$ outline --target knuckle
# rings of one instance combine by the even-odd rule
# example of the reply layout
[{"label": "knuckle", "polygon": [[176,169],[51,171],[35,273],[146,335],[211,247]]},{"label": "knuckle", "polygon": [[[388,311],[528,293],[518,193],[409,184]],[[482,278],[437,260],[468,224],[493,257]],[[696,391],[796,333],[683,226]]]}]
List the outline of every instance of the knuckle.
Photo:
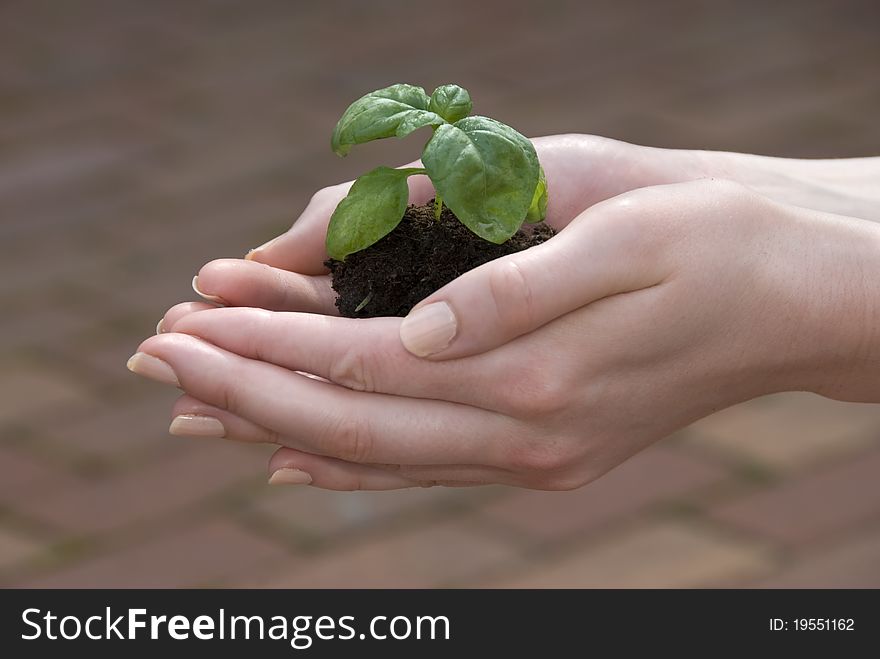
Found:
[{"label": "knuckle", "polygon": [[[754,220],[756,213],[764,211],[775,204],[770,199],[759,194],[741,183],[725,179],[710,179],[700,182],[705,186],[701,198],[707,200],[723,203],[726,212],[722,213],[714,212],[708,212],[704,214],[707,219],[723,226],[736,226],[741,230],[744,226],[743,221]],[[752,222],[754,227],[764,227],[764,222]],[[731,218],[735,218],[739,221],[731,223]]]},{"label": "knuckle", "polygon": [[372,373],[374,369],[370,367],[372,361],[363,351],[355,348],[348,348],[332,361],[328,370],[329,379],[333,382],[352,390],[370,392],[375,391],[375,384]]},{"label": "knuckle", "polygon": [[490,295],[495,307],[497,316],[505,327],[515,332],[523,332],[532,328],[535,317],[534,307],[535,303],[531,286],[521,268],[516,261],[509,259],[502,259],[495,264],[490,271],[489,280]]},{"label": "knuckle", "polygon": [[598,223],[596,235],[601,236],[602,242],[600,249],[604,252],[619,254],[632,254],[643,256],[646,249],[656,242],[659,224],[657,220],[658,213],[650,209],[650,201],[653,191],[645,188],[625,193],[617,197],[603,202],[595,208],[603,209],[592,221],[594,225]]},{"label": "knuckle", "polygon": [[329,423],[319,444],[330,454],[340,459],[348,462],[359,463],[371,462],[374,451],[374,435],[366,418],[356,414],[342,414]]},{"label": "knuckle", "polygon": [[260,440],[266,443],[280,445],[285,445],[284,437],[277,431],[270,428],[266,428],[262,432],[263,436]]},{"label": "knuckle", "polygon": [[506,394],[507,401],[511,414],[528,419],[542,419],[557,415],[569,407],[571,395],[571,388],[566,378],[542,359],[543,364],[525,365],[516,381],[512,383]]},{"label": "knuckle", "polygon": [[571,467],[578,456],[567,442],[558,442],[541,438],[511,451],[509,466],[514,470],[542,480],[548,480],[557,476],[565,470]]},{"label": "knuckle", "polygon": [[601,202],[601,207],[605,209],[606,213],[614,217],[614,222],[621,222],[628,218],[637,219],[641,218],[649,205],[653,192],[650,188],[638,188],[626,192],[605,201]]},{"label": "knuckle", "polygon": [[693,183],[693,187],[696,192],[703,193],[708,193],[716,197],[726,198],[733,197],[739,197],[745,194],[751,194],[749,189],[740,183],[728,179],[718,178],[699,179]]},{"label": "knuckle", "polygon": [[276,313],[264,309],[248,308],[240,310],[242,320],[246,329],[243,333],[245,350],[257,360],[271,363],[273,359],[272,351],[268,349],[267,337],[277,336],[285,329],[279,322],[281,317]]},{"label": "knuckle", "polygon": [[242,390],[239,380],[231,378],[217,378],[211,387],[209,398],[206,402],[212,403],[221,409],[230,412],[237,413],[241,410],[242,402]]},{"label": "knuckle", "polygon": [[558,395],[554,394],[552,389],[547,389],[519,386],[511,392],[509,404],[511,408],[511,412],[521,418],[534,419],[543,419],[557,415],[565,409],[565,405]]}]

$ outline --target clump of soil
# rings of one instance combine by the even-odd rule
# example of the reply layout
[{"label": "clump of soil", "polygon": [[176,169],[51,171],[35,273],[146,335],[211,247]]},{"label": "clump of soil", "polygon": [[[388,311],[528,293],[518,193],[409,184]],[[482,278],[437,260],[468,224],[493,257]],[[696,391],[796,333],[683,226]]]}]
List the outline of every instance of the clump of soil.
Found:
[{"label": "clump of soil", "polygon": [[400,224],[389,234],[367,249],[351,254],[343,262],[332,259],[325,262],[332,274],[332,287],[338,294],[336,305],[342,315],[349,317],[406,316],[414,305],[465,272],[494,259],[543,243],[554,235],[555,231],[547,224],[526,225],[509,240],[499,245],[487,242],[469,230],[444,205],[439,221],[434,219],[433,200],[423,206],[409,206]]}]

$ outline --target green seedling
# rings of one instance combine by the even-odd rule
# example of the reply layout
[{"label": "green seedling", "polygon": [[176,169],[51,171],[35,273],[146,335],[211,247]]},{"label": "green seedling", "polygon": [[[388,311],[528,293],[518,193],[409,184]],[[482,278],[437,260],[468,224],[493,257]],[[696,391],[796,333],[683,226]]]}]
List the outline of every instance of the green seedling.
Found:
[{"label": "green seedling", "polygon": [[525,222],[540,222],[545,218],[547,202],[546,180],[532,143],[511,127],[487,117],[470,115],[472,105],[469,92],[454,84],[439,86],[429,97],[422,88],[406,84],[396,84],[367,94],[350,105],[335,127],[331,143],[334,153],[344,157],[353,145],[390,137],[402,138],[422,127],[431,126],[433,133],[421,152],[422,167],[397,169],[378,167],[358,178],[332,215],[326,239],[327,252],[332,259],[340,260],[375,243],[394,229],[404,216],[409,198],[407,177],[426,173],[435,187],[435,216],[439,218],[443,203],[475,234],[492,243],[500,244],[512,237]]}]

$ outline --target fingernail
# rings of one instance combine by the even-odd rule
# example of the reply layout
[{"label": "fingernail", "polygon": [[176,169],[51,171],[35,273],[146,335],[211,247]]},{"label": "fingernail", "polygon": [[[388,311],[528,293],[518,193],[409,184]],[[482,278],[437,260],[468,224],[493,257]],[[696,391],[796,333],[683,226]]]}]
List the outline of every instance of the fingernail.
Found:
[{"label": "fingernail", "polygon": [[423,357],[437,353],[449,346],[457,331],[457,323],[456,318],[449,305],[444,302],[437,302],[429,304],[410,313],[403,321],[400,327],[400,339],[407,350],[417,356]]},{"label": "fingernail", "polygon": [[204,299],[210,302],[218,304],[225,305],[226,303],[221,297],[214,295],[207,294],[201,291],[198,287],[198,275],[193,277],[192,283],[192,287],[195,293]]},{"label": "fingernail", "polygon": [[159,320],[156,326],[156,335],[160,334],[164,332],[164,318],[163,318]]},{"label": "fingernail", "polygon": [[270,477],[268,481],[269,485],[307,485],[313,482],[311,475],[304,471],[292,468],[282,468],[275,471]]},{"label": "fingernail", "polygon": [[176,436],[207,437],[221,438],[225,437],[226,433],[225,427],[217,418],[209,416],[201,415],[186,414],[176,416],[172,421],[169,428],[169,433]]},{"label": "fingernail", "polygon": [[175,373],[170,365],[161,359],[145,353],[139,352],[133,355],[127,362],[127,368],[134,373],[162,383],[175,385],[179,387],[179,381]]},{"label": "fingernail", "polygon": [[270,247],[274,243],[279,240],[281,236],[278,236],[256,248],[250,250],[244,257],[245,260],[253,260],[262,251]]}]

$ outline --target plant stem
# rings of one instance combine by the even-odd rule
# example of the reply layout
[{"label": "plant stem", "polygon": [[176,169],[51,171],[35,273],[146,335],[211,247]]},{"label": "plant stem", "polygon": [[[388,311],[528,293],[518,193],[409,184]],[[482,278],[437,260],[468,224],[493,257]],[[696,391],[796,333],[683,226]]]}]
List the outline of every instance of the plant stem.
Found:
[{"label": "plant stem", "polygon": [[434,213],[435,219],[439,221],[441,214],[443,202],[441,197],[439,193],[435,193],[434,209]]}]

